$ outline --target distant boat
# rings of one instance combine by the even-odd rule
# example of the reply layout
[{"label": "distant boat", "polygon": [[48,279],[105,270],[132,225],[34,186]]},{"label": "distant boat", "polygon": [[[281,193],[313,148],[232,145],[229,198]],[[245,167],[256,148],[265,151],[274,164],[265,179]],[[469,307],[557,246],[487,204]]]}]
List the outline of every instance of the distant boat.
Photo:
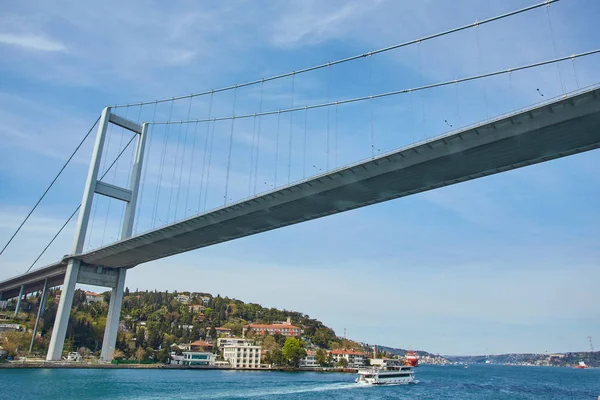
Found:
[{"label": "distant boat", "polygon": [[404,359],[404,363],[406,366],[417,367],[418,365],[418,356],[416,352],[412,351],[407,351],[405,354]]},{"label": "distant boat", "polygon": [[585,362],[584,361],[580,361],[575,367],[577,369],[585,369],[589,367],[585,364]]}]

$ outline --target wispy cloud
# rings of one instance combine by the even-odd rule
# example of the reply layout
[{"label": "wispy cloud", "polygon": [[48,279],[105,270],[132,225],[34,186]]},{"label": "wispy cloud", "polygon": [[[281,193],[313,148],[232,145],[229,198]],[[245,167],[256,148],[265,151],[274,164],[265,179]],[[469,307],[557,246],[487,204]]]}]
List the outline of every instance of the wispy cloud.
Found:
[{"label": "wispy cloud", "polygon": [[287,3],[281,7],[281,16],[272,24],[270,41],[274,46],[291,47],[316,44],[344,36],[351,27],[360,20],[365,18],[369,12],[377,8],[382,1],[374,1],[332,2],[306,1],[295,3]]},{"label": "wispy cloud", "polygon": [[4,33],[0,33],[0,44],[19,47],[28,50],[47,52],[62,52],[67,50],[67,47],[61,42],[43,35],[40,35],[28,33],[22,34]]}]

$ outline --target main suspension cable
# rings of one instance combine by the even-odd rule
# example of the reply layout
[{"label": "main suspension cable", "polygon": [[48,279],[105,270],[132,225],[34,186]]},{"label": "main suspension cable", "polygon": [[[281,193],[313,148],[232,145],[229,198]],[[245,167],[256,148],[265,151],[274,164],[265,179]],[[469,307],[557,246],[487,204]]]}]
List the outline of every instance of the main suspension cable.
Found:
[{"label": "main suspension cable", "polygon": [[[600,53],[600,48],[586,52],[563,57],[520,66],[512,68],[495,71],[479,75],[475,75],[421,86],[413,88],[408,88],[366,96],[310,105],[288,109],[283,109],[275,110],[259,113],[236,115],[235,119],[251,118],[255,116],[263,116],[287,113],[301,111],[307,109],[315,109],[370,100],[396,95],[431,89],[451,85],[463,82],[471,81],[501,75],[551,64],[567,60],[575,59],[591,55]],[[186,123],[205,122],[209,120],[203,119],[195,119],[184,121],[160,121],[154,122],[154,124],[163,125]],[[231,120],[233,116],[226,116],[213,118],[209,121],[222,121]]]},{"label": "main suspension cable", "polygon": [[[62,226],[30,266],[27,270],[26,273],[30,271],[37,262],[43,255],[56,239],[80,209],[81,205],[80,203],[71,215]],[[102,180],[116,163],[125,151],[130,145],[133,141],[137,135],[135,133],[130,140],[113,161],[108,168],[100,178],[99,180]]]},{"label": "main suspension cable", "polygon": [[98,117],[86,134],[69,157],[65,163],[53,179],[49,185],[40,197],[8,241],[4,246],[0,252],[0,256],[3,253],[13,240],[32,214],[36,209],[60,176],[70,162],[86,140],[89,136],[96,125],[99,121],[101,117]]},{"label": "main suspension cable", "polygon": [[413,40],[394,45],[377,50],[314,66],[282,74],[270,77],[239,84],[229,86],[218,89],[211,90],[180,96],[148,101],[144,101],[118,105],[113,106],[113,108],[121,108],[129,106],[135,106],[156,103],[160,103],[188,98],[202,96],[241,88],[279,79],[312,71],[348,62],[373,55],[386,52],[447,35],[496,21],[546,6],[559,1],[560,0],[545,0],[544,2],[493,17],[469,24]]}]

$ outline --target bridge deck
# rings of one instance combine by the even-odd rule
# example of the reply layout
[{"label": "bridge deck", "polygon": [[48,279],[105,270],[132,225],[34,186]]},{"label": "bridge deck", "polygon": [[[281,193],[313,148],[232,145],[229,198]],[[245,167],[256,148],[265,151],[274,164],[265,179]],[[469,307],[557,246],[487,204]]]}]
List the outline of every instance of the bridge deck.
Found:
[{"label": "bridge deck", "polygon": [[[114,268],[135,266],[141,263],[337,213],[477,178],[594,149],[600,147],[600,89],[596,88],[591,90],[440,137],[354,165],[346,167],[200,215],[75,256],[87,264]],[[4,298],[18,290],[17,282],[38,282],[34,272],[0,283],[0,290]],[[64,267],[64,261],[48,267],[57,271]]]}]

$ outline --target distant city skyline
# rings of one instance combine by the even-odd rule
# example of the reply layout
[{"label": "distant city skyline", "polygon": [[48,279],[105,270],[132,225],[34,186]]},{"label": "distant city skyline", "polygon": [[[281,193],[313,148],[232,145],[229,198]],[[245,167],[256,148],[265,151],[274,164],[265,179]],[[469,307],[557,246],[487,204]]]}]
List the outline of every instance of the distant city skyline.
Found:
[{"label": "distant city skyline", "polygon": [[[479,179],[213,246],[140,266],[128,272],[126,286],[133,290],[200,291],[308,314],[355,341],[454,355],[588,351],[588,336],[600,338],[600,294],[598,290],[600,250],[600,154],[597,150]],[[208,90],[299,69],[410,40],[538,3],[524,0],[447,2],[434,0],[411,4],[389,1],[235,2],[212,5],[186,1],[174,5],[106,2],[99,4],[48,4],[42,1],[4,4],[0,22],[0,246],[6,242],[104,106]],[[595,17],[600,7],[594,0],[562,1],[529,13],[376,58],[371,68],[363,64],[295,81],[294,101],[299,105],[361,93],[376,93],[489,72],[600,48]],[[599,82],[600,55],[510,77],[488,80],[437,92],[377,104],[374,132],[380,145],[398,146],[395,132],[437,133],[496,114],[507,104],[521,106]],[[0,260],[0,281],[25,271],[80,200],[91,150],[91,139]],[[340,111],[339,117],[340,165],[371,153],[369,146],[359,147],[355,138],[369,135],[369,107]],[[70,251],[73,233],[72,223],[36,266],[52,263]],[[290,80],[265,94],[265,108],[289,108]],[[120,210],[101,222],[103,243],[112,241]],[[258,93],[249,91],[233,112],[257,112]],[[243,167],[232,176],[235,186],[232,196],[246,196],[248,185]],[[216,98],[212,115],[231,115],[230,98]],[[310,119],[315,138],[325,135],[325,114]],[[264,161],[273,159],[274,142],[266,135],[261,149]],[[208,208],[224,201],[221,192],[213,189]],[[286,178],[259,180],[261,192]],[[251,123],[240,127],[239,144],[248,139]],[[153,222],[147,210],[140,215],[144,229]],[[314,154],[316,169],[327,163]],[[274,119],[262,127],[274,130]],[[183,213],[196,213],[196,203]],[[101,293],[105,288],[81,286]],[[197,105],[205,115],[208,104]],[[376,71],[369,80],[368,67]],[[148,108],[140,118],[150,118]]]}]

